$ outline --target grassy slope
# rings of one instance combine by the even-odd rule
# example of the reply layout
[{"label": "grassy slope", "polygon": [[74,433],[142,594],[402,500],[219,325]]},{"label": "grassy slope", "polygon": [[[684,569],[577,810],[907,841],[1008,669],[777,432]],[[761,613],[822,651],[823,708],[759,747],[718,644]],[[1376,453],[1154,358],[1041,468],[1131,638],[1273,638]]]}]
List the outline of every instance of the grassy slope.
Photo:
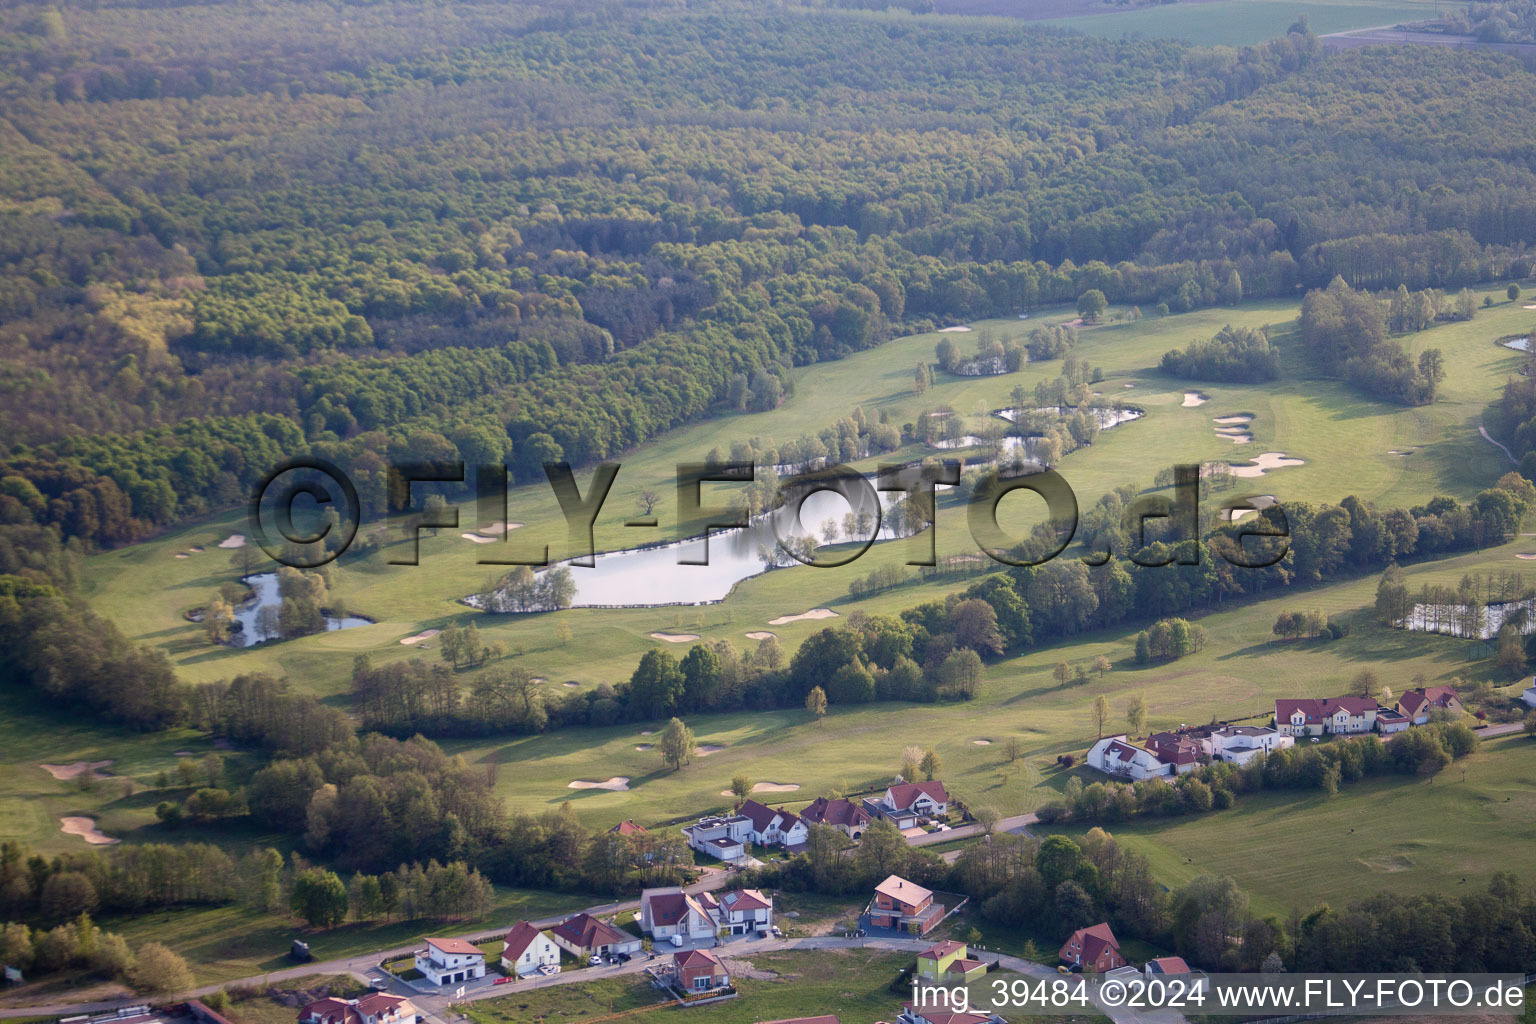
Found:
[{"label": "grassy slope", "polygon": [[[1491,873],[1506,869],[1532,882],[1530,865],[1516,853],[1536,841],[1536,744],[1520,735],[1489,740],[1479,752],[1430,780],[1415,778],[1374,779],[1347,787],[1338,798],[1280,793],[1246,796],[1230,811],[1180,820],[1112,824],[1104,826],[1124,844],[1149,856],[1158,880],[1174,888],[1200,874],[1226,874],[1238,878],[1261,912],[1283,915],[1294,905],[1328,901],[1337,907],[1379,890],[1401,894],[1444,892],[1452,895],[1484,887]],[[1261,850],[1263,869],[1255,871],[1254,858]]]},{"label": "grassy slope", "polygon": [[1078,30],[1091,35],[1115,38],[1126,34],[1148,38],[1173,38],[1197,45],[1250,45],[1281,36],[1300,14],[1307,15],[1312,30],[1319,35],[1435,17],[1436,5],[1422,0],[1218,0],[1214,2],[1180,3],[1087,16],[1051,19],[1045,23]]}]

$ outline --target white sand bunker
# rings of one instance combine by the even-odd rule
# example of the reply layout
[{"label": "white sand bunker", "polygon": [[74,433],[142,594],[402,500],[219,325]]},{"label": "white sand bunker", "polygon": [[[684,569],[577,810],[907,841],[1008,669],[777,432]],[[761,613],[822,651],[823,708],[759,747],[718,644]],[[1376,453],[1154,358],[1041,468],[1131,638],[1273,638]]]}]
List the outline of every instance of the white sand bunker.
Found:
[{"label": "white sand bunker", "polygon": [[653,730],[642,730],[640,735],[646,736],[653,735],[655,731]]},{"label": "white sand bunker", "polygon": [[1515,557],[1525,560],[1536,560],[1536,553],[1517,553]]},{"label": "white sand bunker", "polygon": [[403,645],[413,646],[438,635],[441,631],[438,629],[428,629],[415,635],[404,638],[399,641]]},{"label": "white sand bunker", "polygon": [[180,559],[186,559],[190,557],[189,554],[183,552],[181,553],[176,553],[173,558]]},{"label": "white sand bunker", "polygon": [[991,745],[992,741],[989,739],[976,739],[972,741],[974,745],[983,746]]},{"label": "white sand bunker", "polygon": [[670,643],[682,643],[700,640],[699,634],[685,633],[675,634],[669,633],[653,632],[648,635],[654,639],[660,640]]},{"label": "white sand bunker", "polygon": [[745,635],[747,638],[759,641],[776,638],[776,634],[770,631],[759,631],[748,631]]},{"label": "white sand bunker", "polygon": [[1251,423],[1255,418],[1252,414],[1243,413],[1213,418],[1213,422],[1221,426],[1243,425]]},{"label": "white sand bunker", "polygon": [[69,816],[60,819],[62,833],[70,835],[79,835],[90,845],[110,845],[119,843],[120,839],[103,834],[97,829],[93,818],[81,816]]},{"label": "white sand bunker", "polygon": [[605,781],[575,780],[568,784],[568,788],[584,790],[597,789],[613,791],[628,791],[630,778],[621,776],[614,776]]},{"label": "white sand bunker", "polygon": [[1532,303],[1523,305],[1522,308],[1526,310],[1536,310],[1536,303]]},{"label": "white sand bunker", "polygon": [[1304,465],[1304,460],[1287,456],[1281,452],[1267,452],[1259,455],[1248,465],[1232,466],[1231,471],[1234,476],[1246,478],[1258,477],[1269,471],[1281,468]]},{"label": "white sand bunker", "polygon": [[1184,392],[1182,407],[1196,407],[1205,403],[1209,399],[1204,393],[1195,391]]},{"label": "white sand bunker", "polygon": [[565,681],[562,685],[567,688],[578,688],[580,684],[574,681]]},{"label": "white sand bunker", "polygon": [[653,744],[646,743],[636,745],[635,749],[638,751],[643,752],[652,750],[654,746]]},{"label": "white sand bunker", "polygon": [[460,533],[461,538],[479,544],[495,543],[495,538],[483,536],[475,533]]},{"label": "white sand bunker", "polygon": [[1229,440],[1235,444],[1243,444],[1250,443],[1253,439],[1251,434],[1235,428],[1218,428],[1216,432],[1218,437]]},{"label": "white sand bunker", "polygon": [[695,753],[699,756],[708,756],[725,749],[723,745],[707,744],[701,744],[696,747]]},{"label": "white sand bunker", "polygon": [[[801,787],[797,784],[784,784],[768,782],[759,782],[754,784],[751,792],[791,792],[798,791]],[[731,789],[721,791],[720,795],[725,796],[734,795]]]},{"label": "white sand bunker", "polygon": [[781,616],[769,621],[769,625],[781,625],[804,620],[818,620],[838,617],[838,613],[827,608],[815,608],[803,613]]},{"label": "white sand bunker", "polygon": [[942,328],[937,333],[963,333],[972,331],[971,326],[952,326],[948,327]]},{"label": "white sand bunker", "polygon": [[500,535],[521,527],[522,523],[511,523],[499,521],[479,529],[477,532],[489,535]]},{"label": "white sand bunker", "polygon": [[1133,383],[1124,383],[1121,388],[1127,389],[1134,388],[1136,385]]},{"label": "white sand bunker", "polygon": [[68,764],[44,764],[40,766],[57,780],[68,781],[87,774],[92,778],[102,778],[107,777],[98,770],[111,766],[115,762],[111,759],[92,762],[79,761]]},{"label": "white sand bunker", "polygon": [[232,534],[228,537],[219,543],[218,547],[225,549],[234,549],[243,547],[247,541],[243,534]]}]

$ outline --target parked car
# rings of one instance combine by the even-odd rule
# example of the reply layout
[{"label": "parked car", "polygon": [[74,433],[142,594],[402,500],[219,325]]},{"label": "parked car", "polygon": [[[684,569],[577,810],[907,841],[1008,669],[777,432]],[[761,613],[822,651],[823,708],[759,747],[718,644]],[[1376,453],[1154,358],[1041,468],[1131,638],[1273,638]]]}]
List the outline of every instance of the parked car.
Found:
[{"label": "parked car", "polygon": [[493,983],[495,985],[507,984],[515,981],[516,979],[511,976],[504,976],[496,979]]},{"label": "parked car", "polygon": [[589,957],[588,962],[589,966],[599,966],[603,964],[603,956],[596,954],[594,954]]},{"label": "parked car", "polygon": [[774,925],[771,929],[772,934],[774,937],[778,937],[782,938],[783,934],[779,926]]},{"label": "parked car", "polygon": [[631,954],[624,952],[616,952],[610,956],[610,962],[616,964],[629,962],[632,958]]}]

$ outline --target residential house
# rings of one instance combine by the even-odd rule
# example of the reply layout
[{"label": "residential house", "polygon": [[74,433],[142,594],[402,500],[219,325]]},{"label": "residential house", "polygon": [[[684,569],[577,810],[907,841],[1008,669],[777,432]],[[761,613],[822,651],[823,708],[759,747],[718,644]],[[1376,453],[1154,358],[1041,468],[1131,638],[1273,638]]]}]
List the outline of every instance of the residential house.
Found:
[{"label": "residential house", "polygon": [[871,926],[925,935],[941,921],[945,912],[942,904],[935,902],[931,891],[896,875],[891,875],[876,887],[874,898],[865,912]]},{"label": "residential house", "polygon": [[420,1012],[408,998],[377,992],[359,998],[345,1000],[333,997],[309,1003],[302,1007],[298,1015],[299,1024],[416,1024]]},{"label": "residential house", "polygon": [[748,799],[739,807],[738,814],[750,820],[750,840],[761,847],[780,846],[790,850],[795,850],[804,845],[808,838],[808,826],[801,818],[788,810],[771,808],[755,800]]},{"label": "residential house", "polygon": [[425,940],[427,945],[425,949],[416,951],[414,955],[415,967],[427,980],[436,985],[457,984],[485,976],[485,955],[477,946],[463,939],[429,938]]},{"label": "residential house", "polygon": [[1533,685],[1525,688],[1522,694],[1522,699],[1524,703],[1533,708],[1536,708],[1536,682]]},{"label": "residential house", "polygon": [[1186,986],[1182,993],[1191,994],[1204,991],[1208,987],[1209,979],[1205,972],[1193,971],[1181,957],[1169,956],[1151,959],[1145,963],[1143,971],[1147,980],[1161,979],[1165,981],[1181,981]]},{"label": "residential house", "polygon": [[1059,950],[1059,958],[1067,964],[1080,967],[1085,971],[1103,973],[1113,969],[1126,966],[1126,961],[1119,951],[1118,943],[1107,922],[1075,930]]},{"label": "residential house", "polygon": [[900,829],[915,827],[921,818],[943,818],[947,816],[950,797],[943,783],[937,780],[922,782],[903,782],[889,787],[878,800],[865,799],[863,803],[864,809],[873,816],[882,816],[888,818]]},{"label": "residential house", "polygon": [[1410,727],[1411,722],[1409,718],[1394,708],[1379,707],[1377,712],[1376,725],[1378,731],[1384,735],[1390,735],[1404,731]]},{"label": "residential house", "polygon": [[507,933],[501,959],[501,966],[509,973],[519,977],[524,977],[537,973],[557,973],[560,967],[560,949],[547,933],[523,920]]},{"label": "residential house", "polygon": [[1267,727],[1245,726],[1227,726],[1211,731],[1205,741],[1213,758],[1240,765],[1246,764],[1253,758],[1294,746],[1294,737]]},{"label": "residential house", "polygon": [[1201,742],[1187,734],[1166,732],[1152,733],[1148,738],[1146,748],[1150,752],[1162,763],[1169,766],[1175,774],[1185,774],[1195,769],[1203,752]]},{"label": "residential house", "polygon": [[730,977],[720,959],[712,951],[693,949],[673,954],[673,966],[679,988],[686,993],[714,992],[730,987]]},{"label": "residential house", "polygon": [[1007,1024],[998,1014],[972,1010],[958,1010],[937,1006],[923,1006],[914,1002],[905,1002],[903,1006],[903,1011],[897,1018],[897,1024]]},{"label": "residential house", "polygon": [[614,833],[625,836],[632,836],[644,834],[649,831],[631,820],[626,819],[608,830],[610,833]]},{"label": "residential house", "polygon": [[800,813],[800,817],[809,824],[822,824],[836,827],[851,839],[858,840],[871,820],[871,814],[861,806],[844,798],[830,799],[819,797]]},{"label": "residential house", "polygon": [[1463,706],[1455,690],[1448,686],[1441,685],[1408,690],[1398,699],[1397,710],[1410,719],[1414,725],[1423,725],[1429,723],[1432,713],[1437,709],[1456,715],[1463,713]]},{"label": "residential house", "polygon": [[686,941],[700,941],[714,938],[717,932],[717,925],[710,913],[694,896],[677,887],[643,890],[640,899],[640,928],[657,940],[669,940],[675,935],[679,935]]},{"label": "residential house", "polygon": [[1376,701],[1370,698],[1345,696],[1329,698],[1284,698],[1276,700],[1275,730],[1292,737],[1319,736],[1326,734],[1355,734],[1369,732],[1375,728],[1378,706]]},{"label": "residential house", "polygon": [[718,925],[733,935],[742,934],[766,934],[772,927],[773,905],[772,898],[755,889],[730,890],[710,900],[714,908],[711,913]]},{"label": "residential house", "polygon": [[723,861],[734,862],[745,857],[746,844],[751,841],[751,820],[742,815],[735,815],[727,817],[706,816],[693,825],[682,829],[690,847]]},{"label": "residential house", "polygon": [[594,955],[605,956],[620,952],[633,953],[641,949],[642,939],[584,912],[571,917],[548,931],[555,944],[579,958],[586,958]]},{"label": "residential house", "polygon": [[1124,733],[1102,738],[1089,749],[1086,759],[1089,766],[1111,776],[1139,780],[1172,774],[1172,766],[1164,763],[1151,751],[1129,743]]},{"label": "residential house", "polygon": [[918,954],[916,972],[918,978],[927,982],[952,986],[964,984],[982,977],[986,972],[986,965],[983,961],[969,957],[967,944],[954,940],[946,940]]}]

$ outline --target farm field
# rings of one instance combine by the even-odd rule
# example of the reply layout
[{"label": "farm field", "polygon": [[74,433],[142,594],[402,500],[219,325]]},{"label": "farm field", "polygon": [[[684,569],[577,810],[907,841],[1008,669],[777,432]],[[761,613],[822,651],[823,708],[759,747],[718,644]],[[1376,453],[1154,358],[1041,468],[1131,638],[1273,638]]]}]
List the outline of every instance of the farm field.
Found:
[{"label": "farm field", "polygon": [[[1468,498],[1503,471],[1505,456],[1476,433],[1482,412],[1520,357],[1493,339],[1526,329],[1533,314],[1504,301],[1467,323],[1438,326],[1407,338],[1410,351],[1439,346],[1449,372],[1436,405],[1408,409],[1365,400],[1338,383],[1309,377],[1289,328],[1297,307],[1280,301],[1086,328],[1074,354],[1105,371],[1098,389],[1147,411],[1144,418],[1103,434],[1093,446],[1068,455],[1060,468],[1084,507],[1114,486],[1135,482],[1148,487],[1156,470],[1167,464],[1281,451],[1306,461],[1255,479],[1249,493],[1274,493],[1284,500],[1337,501],[1349,493],[1384,504],[1410,505],[1442,492]],[[200,628],[182,617],[237,571],[217,542],[244,529],[241,516],[230,515],[155,540],[90,558],[86,590],[95,608],[110,617],[133,639],[164,649],[184,678],[200,682],[257,670],[285,676],[301,690],[332,696],[345,691],[354,655],[367,652],[377,664],[424,653],[398,641],[422,630],[472,621],[534,675],[584,686],[625,678],[656,632],[690,633],[747,646],[746,631],[770,629],[788,650],[824,625],[813,620],[769,627],[769,619],[821,606],[846,614],[910,606],[968,585],[954,578],[906,586],[859,602],[847,598],[849,581],[907,558],[902,543],[877,545],[855,562],[833,570],[797,566],[744,580],[722,604],[644,609],[574,609],[536,616],[482,616],[457,601],[483,588],[496,572],[475,562],[485,549],[450,530],[422,540],[420,566],[386,566],[400,547],[343,565],[333,590],[349,610],[379,620],[373,625],[239,650],[207,645]],[[1060,361],[1027,364],[1020,372],[987,378],[943,377],[923,396],[913,394],[910,373],[918,361],[931,361],[939,333],[904,337],[838,362],[798,369],[794,396],[773,412],[729,416],[675,432],[627,457],[595,530],[599,550],[637,543],[623,525],[643,488],[670,495],[677,462],[700,460],[711,448],[754,436],[783,442],[828,425],[858,405],[895,423],[911,422],[923,411],[947,405],[980,426],[1014,387],[1056,377]],[[1262,386],[1184,384],[1155,370],[1162,353],[1230,324],[1273,325],[1285,362],[1283,380]],[[548,486],[518,488],[509,499],[512,519],[526,524],[506,544],[524,553],[548,540],[557,558],[566,533]],[[941,508],[937,545],[940,555],[976,552],[960,505]],[[1238,447],[1214,433],[1213,416],[1252,413],[1252,442]],[[1021,320],[978,323],[1001,336],[1022,335],[1040,322],[1061,322],[1069,314],[1058,309]],[[1031,506],[1004,502],[1002,514],[1020,527],[1033,520]],[[661,505],[663,528],[675,536],[696,532],[672,521],[669,498]],[[888,460],[937,453],[915,445],[883,457]],[[1183,407],[1184,392],[1197,389],[1209,397],[1201,407]],[[463,507],[461,525],[473,523],[474,507]],[[579,642],[560,642],[562,623]],[[193,547],[204,549],[183,560],[172,556]],[[951,335],[964,348],[975,336]],[[1153,437],[1158,458],[1146,458]]]},{"label": "farm field", "polygon": [[[1386,891],[1399,895],[1437,892],[1452,896],[1484,888],[1494,871],[1510,871],[1529,883],[1536,879],[1528,859],[1515,853],[1536,844],[1536,743],[1519,735],[1486,740],[1478,752],[1431,779],[1384,777],[1348,785],[1334,798],[1292,793],[1247,794],[1230,810],[1184,819],[1104,824],[1120,843],[1149,857],[1156,879],[1173,889],[1202,874],[1230,875],[1251,896],[1256,912],[1284,917],[1294,905],[1306,908],[1326,901],[1337,909],[1365,895]],[[1081,833],[1077,827],[1039,830]]]},{"label": "farm field", "polygon": [[[1281,0],[1182,0],[1176,3],[1101,13],[1043,19],[1045,23],[1104,37],[1132,36],[1177,39],[1191,44],[1236,46],[1256,44],[1283,34],[1299,15],[1307,16],[1311,30],[1320,35],[1436,17],[1437,6],[1429,0],[1308,0],[1293,3]],[[940,1],[939,11],[977,7],[977,13],[1007,14],[1009,5],[991,0],[953,0],[947,4]]]}]

